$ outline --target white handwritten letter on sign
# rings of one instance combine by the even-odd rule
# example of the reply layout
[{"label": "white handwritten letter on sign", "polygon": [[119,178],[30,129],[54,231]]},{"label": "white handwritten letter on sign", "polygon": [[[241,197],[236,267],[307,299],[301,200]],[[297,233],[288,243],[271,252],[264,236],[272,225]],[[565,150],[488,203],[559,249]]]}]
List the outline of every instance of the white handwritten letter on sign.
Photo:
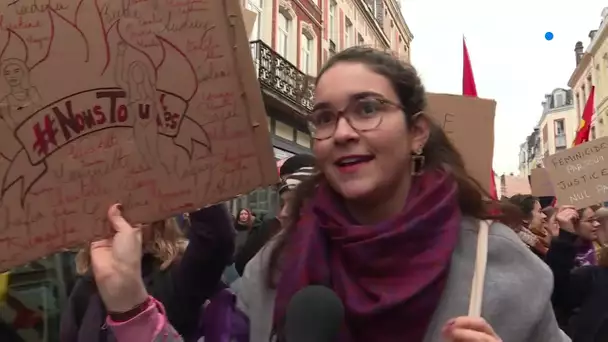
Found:
[{"label": "white handwritten letter on sign", "polygon": [[265,121],[265,113],[249,50],[239,0],[20,0],[1,2],[0,10],[0,270],[22,263],[74,244],[107,234],[105,212],[110,204],[120,200],[132,222],[148,222],[226,199],[276,181],[277,175]]}]

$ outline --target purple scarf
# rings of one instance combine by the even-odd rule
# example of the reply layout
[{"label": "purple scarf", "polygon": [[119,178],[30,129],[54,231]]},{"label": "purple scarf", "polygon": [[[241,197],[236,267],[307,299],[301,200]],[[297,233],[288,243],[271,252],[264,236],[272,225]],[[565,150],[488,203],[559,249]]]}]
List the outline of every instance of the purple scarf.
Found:
[{"label": "purple scarf", "polygon": [[442,171],[427,171],[423,175],[415,177],[404,208],[399,215],[376,225],[359,225],[345,212],[338,197],[327,184],[321,184],[314,196],[302,210],[301,219],[285,250],[283,257],[283,271],[277,290],[274,318],[275,327],[281,327],[289,300],[299,290],[311,284],[320,284],[330,287],[344,303],[346,321],[340,338],[341,342],[400,342],[422,342],[446,283],[451,256],[456,244],[461,220],[461,215],[457,198],[457,184],[451,176]]},{"label": "purple scarf", "polygon": [[592,265],[596,265],[597,263],[596,252],[591,241],[586,240],[577,248],[577,252],[575,258],[575,265],[578,267]]}]

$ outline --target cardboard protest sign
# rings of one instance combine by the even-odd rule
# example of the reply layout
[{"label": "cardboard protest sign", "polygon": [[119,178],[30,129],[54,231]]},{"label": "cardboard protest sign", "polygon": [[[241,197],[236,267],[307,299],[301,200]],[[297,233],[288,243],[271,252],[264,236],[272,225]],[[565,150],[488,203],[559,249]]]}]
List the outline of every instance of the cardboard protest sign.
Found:
[{"label": "cardboard protest sign", "polygon": [[455,95],[427,93],[428,105],[427,113],[442,127],[462,156],[465,162],[467,170],[486,190],[490,192],[491,180],[493,176],[492,167],[494,140],[494,122],[496,102],[491,100]]},{"label": "cardboard protest sign", "polygon": [[543,168],[536,168],[531,170],[530,183],[532,191],[532,195],[538,197],[551,196],[555,196],[555,191],[547,170]]},{"label": "cardboard protest sign", "polygon": [[579,209],[608,200],[608,137],[603,137],[554,154],[544,158],[543,163],[548,173],[554,188],[557,199],[560,205],[571,205]]},{"label": "cardboard protest sign", "polygon": [[0,5],[0,159],[0,270],[109,233],[105,212],[112,203],[121,202],[128,219],[134,222],[150,222],[229,198],[278,181],[261,94],[255,74],[239,0],[207,1],[104,0],[90,1],[68,0],[44,2],[33,0],[3,1]]}]

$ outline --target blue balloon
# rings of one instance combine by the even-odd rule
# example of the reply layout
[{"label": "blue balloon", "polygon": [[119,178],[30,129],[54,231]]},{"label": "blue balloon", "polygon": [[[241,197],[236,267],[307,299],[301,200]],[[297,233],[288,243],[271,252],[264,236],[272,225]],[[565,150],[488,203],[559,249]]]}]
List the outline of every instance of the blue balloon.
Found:
[{"label": "blue balloon", "polygon": [[545,39],[548,41],[552,40],[554,37],[553,33],[551,32],[546,32],[545,35]]}]

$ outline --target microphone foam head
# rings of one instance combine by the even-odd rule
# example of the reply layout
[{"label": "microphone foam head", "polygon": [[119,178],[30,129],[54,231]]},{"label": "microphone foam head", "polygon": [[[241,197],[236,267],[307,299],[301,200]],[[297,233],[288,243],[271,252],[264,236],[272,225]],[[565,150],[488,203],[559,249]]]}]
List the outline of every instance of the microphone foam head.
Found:
[{"label": "microphone foam head", "polygon": [[323,286],[313,285],[304,288],[297,292],[292,298],[289,303],[286,311],[285,330],[287,342],[334,342],[338,336],[344,317],[344,308],[342,302],[334,292],[328,288]]}]

